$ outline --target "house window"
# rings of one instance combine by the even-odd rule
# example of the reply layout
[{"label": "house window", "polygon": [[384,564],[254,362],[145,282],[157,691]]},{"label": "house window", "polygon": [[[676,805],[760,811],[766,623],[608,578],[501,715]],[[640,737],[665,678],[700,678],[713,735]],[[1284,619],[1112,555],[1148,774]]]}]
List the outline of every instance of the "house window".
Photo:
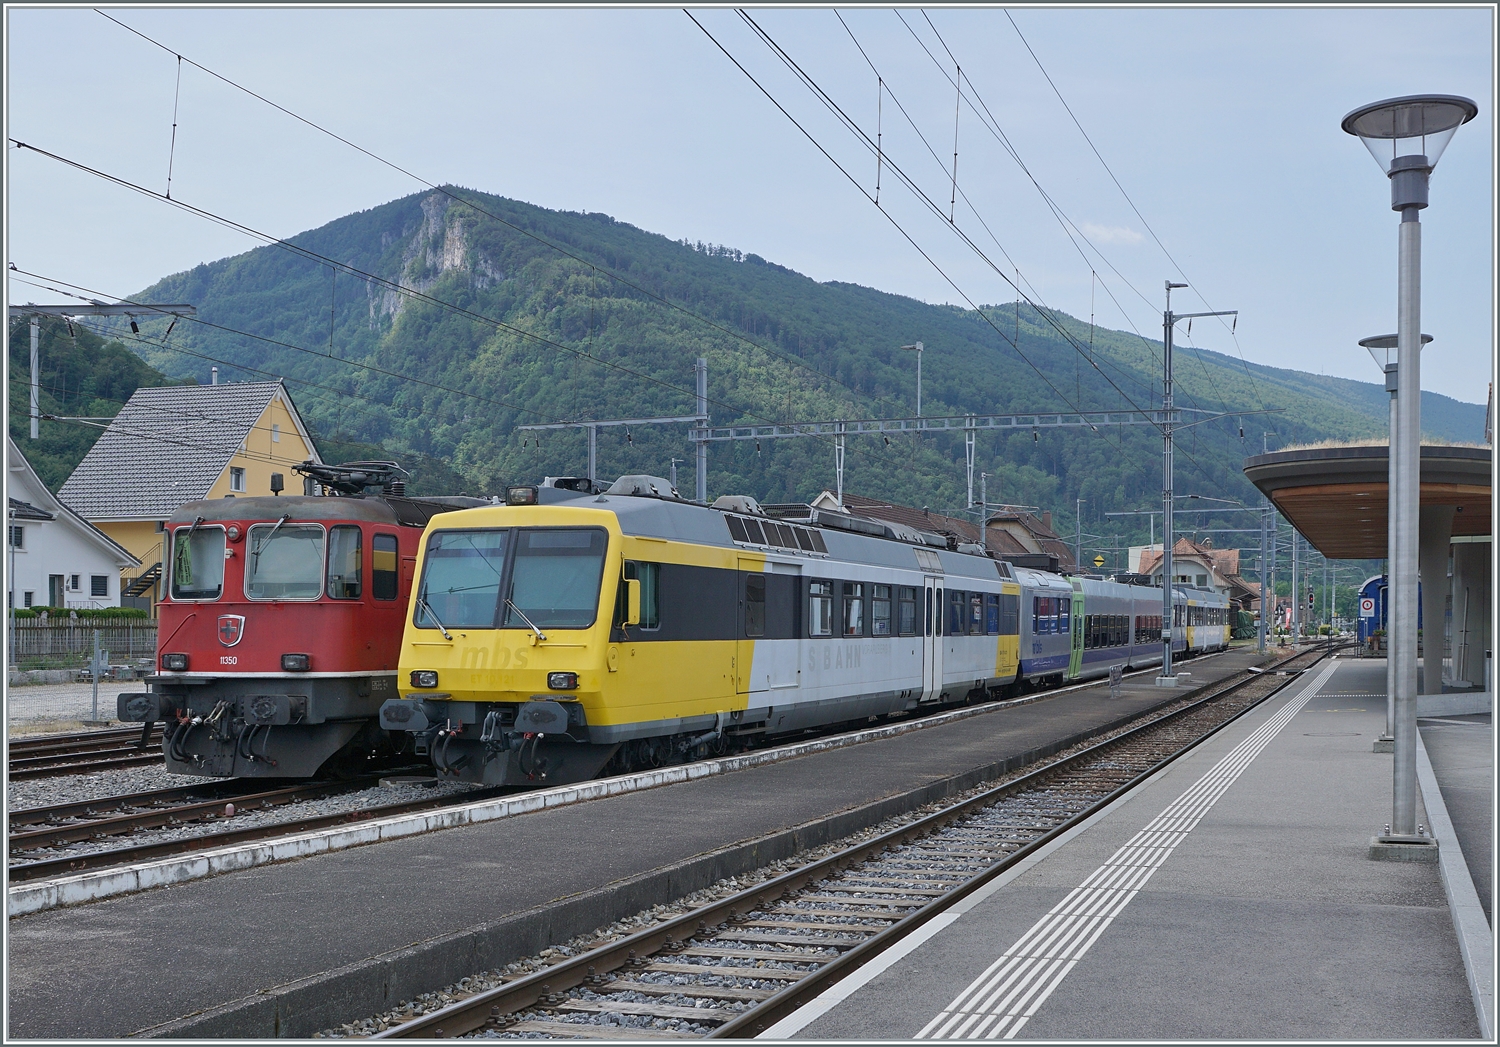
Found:
[{"label": "house window", "polygon": [[273,443],[280,442],[280,428],[279,424],[273,424],[271,428],[271,439]]},{"label": "house window", "polygon": [[16,549],[24,549],[24,526],[18,525],[11,525],[9,528],[8,539],[10,547]]},{"label": "house window", "polygon": [[81,586],[80,581],[80,575],[76,574],[69,575],[69,579],[68,590],[76,592],[80,591]]},{"label": "house window", "polygon": [[230,467],[230,490],[236,492],[245,492],[245,470],[240,467]]},{"label": "house window", "polygon": [[91,575],[91,597],[109,597],[108,575]]},{"label": "house window", "polygon": [[1196,584],[1201,587],[1206,586],[1208,581],[1207,575],[1203,574],[1199,574],[1196,578]]},{"label": "house window", "polygon": [[23,595],[23,606],[29,608],[33,606],[34,602],[34,591],[25,591]]}]

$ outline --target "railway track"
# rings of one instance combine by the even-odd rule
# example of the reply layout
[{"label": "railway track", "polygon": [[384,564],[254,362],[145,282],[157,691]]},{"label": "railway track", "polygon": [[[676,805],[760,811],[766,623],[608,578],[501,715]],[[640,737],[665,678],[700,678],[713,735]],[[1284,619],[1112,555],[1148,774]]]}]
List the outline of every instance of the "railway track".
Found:
[{"label": "railway track", "polygon": [[[362,821],[435,809],[451,804],[471,802],[516,791],[499,787],[473,790],[461,794],[375,806],[248,827],[138,843],[84,853],[25,861],[24,849],[33,851],[74,841],[182,825],[195,821],[213,822],[223,816],[226,798],[97,818],[84,823],[11,832],[8,877],[12,884],[53,878],[315,830]],[[265,807],[331,796],[372,786],[383,774],[337,782],[314,782],[249,794],[233,800],[237,812],[253,809],[243,804]],[[94,801],[96,810],[107,801]],[[17,814],[30,815],[45,808]],[[89,805],[69,804],[69,808]]]},{"label": "railway track", "polygon": [[[205,782],[189,786],[12,812],[8,823],[11,883],[30,882],[125,865],[366,820],[436,809],[451,804],[468,803],[516,791],[511,788],[475,790],[452,796],[378,806],[239,829],[225,829],[184,838],[146,840],[84,853],[27,858],[28,853],[79,842],[221,820],[226,801],[233,801],[237,813],[301,800],[321,798],[368,787],[379,776],[339,783],[309,783],[256,793],[265,782]],[[116,752],[132,738],[138,746],[141,731],[131,728],[46,737],[12,744],[12,768],[17,754],[26,759],[76,760],[79,753],[102,757],[105,752]],[[73,762],[38,768],[35,774],[12,773],[12,778],[86,772],[109,765]],[[160,763],[161,752],[135,759]],[[159,745],[160,731],[151,737]]]},{"label": "railway track", "polygon": [[159,748],[162,734],[159,726],[143,738],[143,730],[138,728],[110,729],[29,739],[11,739],[8,744],[8,780],[16,781],[160,764],[165,760]]},{"label": "railway track", "polygon": [[1299,653],[1259,673],[1240,673],[1190,704],[902,827],[675,918],[377,1032],[374,1038],[445,1038],[474,1033],[596,1039],[748,1038],[756,1036],[916,929],[1269,697],[1333,650],[1321,647]]},{"label": "railway track", "polygon": [[[268,789],[266,780],[236,780],[130,794],[10,812],[8,820],[8,849],[13,860],[30,852],[158,828],[172,828],[198,822],[213,822],[230,816],[311,799],[319,799],[355,791],[377,784],[381,775],[371,775],[342,781],[301,783]],[[29,865],[11,866],[11,879],[33,866]]]}]

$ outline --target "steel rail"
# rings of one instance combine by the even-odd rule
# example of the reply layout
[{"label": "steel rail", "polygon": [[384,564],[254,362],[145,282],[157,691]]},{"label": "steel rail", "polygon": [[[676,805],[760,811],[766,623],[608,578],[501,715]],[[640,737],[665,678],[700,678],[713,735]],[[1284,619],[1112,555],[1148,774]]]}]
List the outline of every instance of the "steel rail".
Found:
[{"label": "steel rail", "polygon": [[11,856],[62,845],[156,828],[173,827],[221,818],[227,802],[234,805],[238,814],[310,799],[325,798],[366,788],[378,783],[380,776],[374,775],[338,782],[311,782],[236,796],[158,807],[62,825],[53,825],[9,834],[8,846]]},{"label": "steel rail", "polygon": [[46,806],[16,809],[8,812],[8,827],[11,832],[29,825],[44,824],[77,817],[96,817],[105,812],[133,807],[138,808],[169,803],[207,799],[229,800],[246,791],[246,786],[261,789],[267,782],[253,779],[208,780],[201,784],[122,794]]},{"label": "steel rail", "polygon": [[[813,883],[864,861],[868,857],[928,835],[969,814],[1026,791],[1111,750],[1220,701],[1256,681],[1273,682],[1277,677],[1240,671],[1241,679],[1224,686],[1205,684],[1206,693],[1183,708],[1157,716],[1061,760],[1054,761],[957,804],[751,888],[440,1009],[388,1027],[370,1038],[453,1037],[539,1003],[559,1003],[566,989],[602,984],[601,972],[642,965],[645,956],[681,948],[690,939],[723,924],[742,924],[745,914],[764,908]],[[759,968],[707,968],[704,973],[761,978],[795,974],[797,980],[760,1005],[719,1027],[710,1036],[752,1036],[814,996],[933,916],[1155,774],[1161,768],[1294,682],[1296,676],[1280,678],[1273,690],[1118,787],[1080,813],[1063,820],[983,872],[849,950],[842,958],[827,960],[808,954],[767,954],[767,958],[822,965],[814,972],[767,971]],[[1273,671],[1312,654],[1325,658],[1331,648],[1298,652],[1272,667]],[[844,959],[857,953],[860,958],[853,966]],[[712,1020],[711,1012],[701,1008],[701,1017]]]},{"label": "steel rail", "polygon": [[50,762],[44,765],[17,767],[13,764],[8,770],[8,780],[18,781],[78,774],[86,774],[101,771],[159,764],[164,762],[163,753],[136,753],[127,755],[111,755],[95,759],[86,759],[78,762],[62,763]]},{"label": "steel rail", "polygon": [[[104,742],[126,741],[132,739],[140,739],[142,728],[114,728],[94,731],[9,739],[7,747],[11,754],[39,754],[51,751],[86,751]],[[153,731],[154,737],[159,740],[162,728],[158,727]]]},{"label": "steel rail", "polygon": [[52,878],[243,843],[285,836],[362,821],[417,812],[481,800],[515,790],[506,787],[463,793],[460,798],[442,797],[354,810],[235,830],[230,830],[177,839],[110,849],[40,861],[11,864],[8,869],[8,879],[11,884]]}]

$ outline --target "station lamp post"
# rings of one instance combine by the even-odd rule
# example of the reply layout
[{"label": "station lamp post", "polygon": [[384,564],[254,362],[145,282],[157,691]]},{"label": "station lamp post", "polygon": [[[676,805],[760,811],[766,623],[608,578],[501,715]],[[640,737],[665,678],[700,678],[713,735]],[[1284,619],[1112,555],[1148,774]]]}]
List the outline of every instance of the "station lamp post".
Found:
[{"label": "station lamp post", "polygon": [[[1395,504],[1393,496],[1396,489],[1396,449],[1398,445],[1398,387],[1399,361],[1392,358],[1391,351],[1397,349],[1398,337],[1395,333],[1364,338],[1357,344],[1366,349],[1385,377],[1385,388],[1389,395],[1388,446],[1388,551],[1396,545],[1396,514],[1389,508]],[[1375,743],[1375,751],[1390,751],[1393,744],[1395,715],[1394,658],[1387,657],[1387,718],[1385,732]],[[1433,340],[1431,335],[1423,334],[1420,341],[1424,346]]]},{"label": "station lamp post", "polygon": [[[1342,118],[1341,129],[1360,138],[1391,181],[1391,208],[1399,212],[1397,334],[1397,425],[1390,445],[1390,590],[1392,602],[1388,635],[1390,680],[1394,703],[1394,753],[1393,816],[1389,834],[1378,841],[1387,844],[1431,843],[1416,833],[1416,726],[1418,575],[1418,530],[1420,491],[1420,297],[1421,230],[1419,212],[1428,205],[1429,175],[1458,127],[1477,116],[1477,105],[1469,98],[1447,95],[1416,95],[1389,99],[1359,107]],[[1428,657],[1442,653],[1430,645]]]}]

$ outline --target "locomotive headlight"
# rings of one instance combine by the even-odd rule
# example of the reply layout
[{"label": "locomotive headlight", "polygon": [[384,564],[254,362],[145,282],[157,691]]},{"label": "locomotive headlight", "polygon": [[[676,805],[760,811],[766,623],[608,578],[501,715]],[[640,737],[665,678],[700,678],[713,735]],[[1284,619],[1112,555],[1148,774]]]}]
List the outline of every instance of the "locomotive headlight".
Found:
[{"label": "locomotive headlight", "polygon": [[558,690],[575,690],[578,686],[578,674],[574,672],[549,672],[547,678],[549,689]]},{"label": "locomotive headlight", "polygon": [[411,672],[410,677],[411,686],[418,688],[434,688],[438,686],[438,672],[431,670],[416,670]]},{"label": "locomotive headlight", "polygon": [[310,670],[310,655],[303,653],[290,653],[281,655],[281,667],[283,671],[292,672],[305,672]]},{"label": "locomotive headlight", "polygon": [[162,669],[169,671],[187,671],[189,663],[189,656],[185,653],[167,653],[162,656]]}]

